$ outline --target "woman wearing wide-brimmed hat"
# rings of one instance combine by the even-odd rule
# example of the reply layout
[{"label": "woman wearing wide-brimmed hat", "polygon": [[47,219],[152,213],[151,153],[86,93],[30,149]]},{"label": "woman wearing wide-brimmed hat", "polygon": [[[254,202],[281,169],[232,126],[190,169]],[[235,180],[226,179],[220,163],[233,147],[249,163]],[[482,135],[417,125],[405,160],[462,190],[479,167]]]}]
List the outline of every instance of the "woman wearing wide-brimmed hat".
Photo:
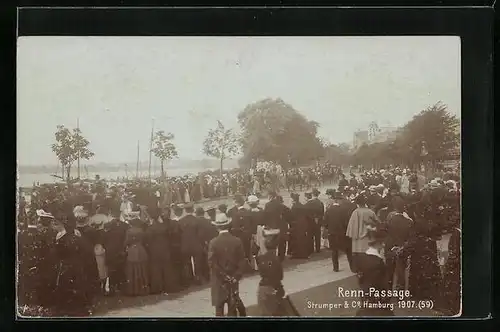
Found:
[{"label": "woman wearing wide-brimmed hat", "polygon": [[149,282],[148,259],[148,255],[144,247],[144,232],[143,227],[144,223],[140,219],[140,211],[133,211],[125,214],[125,220],[132,226],[127,231],[125,243],[127,249],[126,274],[126,293],[130,296],[145,295],[149,294]]},{"label": "woman wearing wide-brimmed hat", "polygon": [[92,297],[100,293],[101,288],[100,283],[98,266],[94,249],[97,233],[94,227],[90,226],[89,211],[90,204],[88,203],[82,205],[78,205],[73,208],[73,217],[76,228],[81,235],[82,261],[84,265],[85,275],[87,279],[86,283],[87,287],[88,296]]},{"label": "woman wearing wide-brimmed hat", "polygon": [[263,229],[264,242],[263,244],[267,250],[265,253],[258,256],[258,268],[261,279],[260,280],[257,294],[259,313],[260,316],[281,316],[284,293],[282,282],[283,276],[283,268],[281,262],[276,253],[279,241],[280,229]]}]

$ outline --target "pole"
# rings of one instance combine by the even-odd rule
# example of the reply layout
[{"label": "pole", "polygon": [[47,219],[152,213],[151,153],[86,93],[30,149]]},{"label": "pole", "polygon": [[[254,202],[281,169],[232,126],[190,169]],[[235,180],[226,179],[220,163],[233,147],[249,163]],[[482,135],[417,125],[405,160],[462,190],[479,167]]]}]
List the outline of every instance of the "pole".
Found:
[{"label": "pole", "polygon": [[[79,140],[78,142],[78,147],[77,145],[78,151],[78,158],[77,171],[78,179],[80,179],[80,153]],[[78,136],[79,134],[79,118],[77,118],[77,122]]]},{"label": "pole", "polygon": [[136,177],[138,180],[139,176],[139,149],[140,145],[139,144],[139,140],[137,143],[137,156],[136,173]]},{"label": "pole", "polygon": [[152,153],[153,136],[154,130],[154,117],[152,120],[152,127],[150,140],[149,155],[149,160],[148,173],[149,181],[151,184],[151,171]]}]

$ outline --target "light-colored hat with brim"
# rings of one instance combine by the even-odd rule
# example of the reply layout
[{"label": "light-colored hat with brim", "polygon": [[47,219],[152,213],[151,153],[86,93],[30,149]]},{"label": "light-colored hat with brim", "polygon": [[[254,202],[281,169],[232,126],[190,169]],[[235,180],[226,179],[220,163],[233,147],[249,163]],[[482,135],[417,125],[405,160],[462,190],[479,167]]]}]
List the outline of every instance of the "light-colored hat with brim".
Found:
[{"label": "light-colored hat with brim", "polygon": [[375,191],[377,187],[378,186],[372,185],[370,185],[369,188],[370,191]]},{"label": "light-colored hat with brim", "polygon": [[250,195],[247,200],[249,204],[250,202],[250,204],[253,203],[257,203],[259,202],[259,198],[258,197],[254,195]]},{"label": "light-colored hat with brim", "polygon": [[52,214],[47,212],[42,209],[38,209],[40,210],[36,210],[36,213],[38,217],[43,218],[55,219],[53,215]]},{"label": "light-colored hat with brim", "polygon": [[231,223],[231,219],[224,213],[220,213],[216,215],[215,221],[212,221],[212,224],[217,227],[226,226],[230,224]]},{"label": "light-colored hat with brim", "polygon": [[77,218],[84,218],[88,217],[88,212],[86,211],[85,210],[83,206],[75,206],[74,210],[73,208],[73,213],[76,219]]},{"label": "light-colored hat with brim", "polygon": [[279,229],[275,229],[265,228],[263,230],[263,235],[267,237],[276,236],[280,234],[280,230]]},{"label": "light-colored hat with brim", "polygon": [[140,219],[140,216],[141,212],[139,211],[134,211],[132,212],[126,213],[124,216],[125,221],[129,222],[130,221],[137,219]]}]

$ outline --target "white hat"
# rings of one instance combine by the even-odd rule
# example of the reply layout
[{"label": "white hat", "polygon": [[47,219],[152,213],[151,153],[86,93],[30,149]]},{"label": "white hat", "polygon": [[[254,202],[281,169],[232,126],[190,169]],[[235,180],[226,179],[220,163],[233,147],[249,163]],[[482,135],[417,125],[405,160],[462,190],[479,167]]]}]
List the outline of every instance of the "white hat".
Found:
[{"label": "white hat", "polygon": [[38,209],[40,210],[36,210],[36,213],[38,217],[43,218],[41,217],[47,218],[54,219],[54,216],[52,214],[47,212],[42,209]]},{"label": "white hat", "polygon": [[213,225],[218,226],[225,226],[230,224],[231,223],[231,219],[224,213],[220,213],[216,215],[216,220],[212,222]]},{"label": "white hat", "polygon": [[73,208],[73,213],[76,218],[84,218],[88,216],[88,214],[85,210],[83,206],[75,206],[74,210]]},{"label": "white hat", "polygon": [[258,203],[259,201],[258,197],[254,195],[250,195],[247,200],[249,204],[250,203]]},{"label": "white hat", "polygon": [[378,188],[385,188],[385,186],[381,183],[376,186]]},{"label": "white hat", "polygon": [[378,187],[374,185],[370,185],[369,188],[370,191],[373,191]]},{"label": "white hat", "polygon": [[280,234],[280,230],[278,229],[274,229],[264,228],[263,231],[263,235],[266,236],[274,236]]},{"label": "white hat", "polygon": [[134,212],[129,212],[124,215],[125,220],[128,221],[134,220],[136,219],[140,219],[140,211],[132,211]]}]

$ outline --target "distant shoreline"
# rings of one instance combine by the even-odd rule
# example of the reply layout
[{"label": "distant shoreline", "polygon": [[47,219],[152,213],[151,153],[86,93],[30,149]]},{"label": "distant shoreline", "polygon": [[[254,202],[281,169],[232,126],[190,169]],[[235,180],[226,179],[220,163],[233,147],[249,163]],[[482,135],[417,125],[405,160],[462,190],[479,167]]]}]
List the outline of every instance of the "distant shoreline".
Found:
[{"label": "distant shoreline", "polygon": [[[136,162],[132,163],[118,163],[120,164],[102,163],[81,165],[80,169],[84,174],[87,170],[90,173],[126,172],[135,174],[136,170]],[[175,160],[168,163],[165,167],[166,170],[191,169],[217,169],[221,166],[219,160],[209,159],[204,160],[186,160],[188,161]],[[18,170],[20,175],[37,174],[61,174],[61,167],[56,165],[19,165]],[[224,162],[224,168],[228,168],[230,169],[239,167],[237,160],[229,159]],[[139,173],[144,172],[148,172],[149,168],[148,163],[141,162],[139,166]],[[153,167],[159,169],[161,164],[157,161]],[[76,172],[77,167],[75,162],[71,170]]]}]

